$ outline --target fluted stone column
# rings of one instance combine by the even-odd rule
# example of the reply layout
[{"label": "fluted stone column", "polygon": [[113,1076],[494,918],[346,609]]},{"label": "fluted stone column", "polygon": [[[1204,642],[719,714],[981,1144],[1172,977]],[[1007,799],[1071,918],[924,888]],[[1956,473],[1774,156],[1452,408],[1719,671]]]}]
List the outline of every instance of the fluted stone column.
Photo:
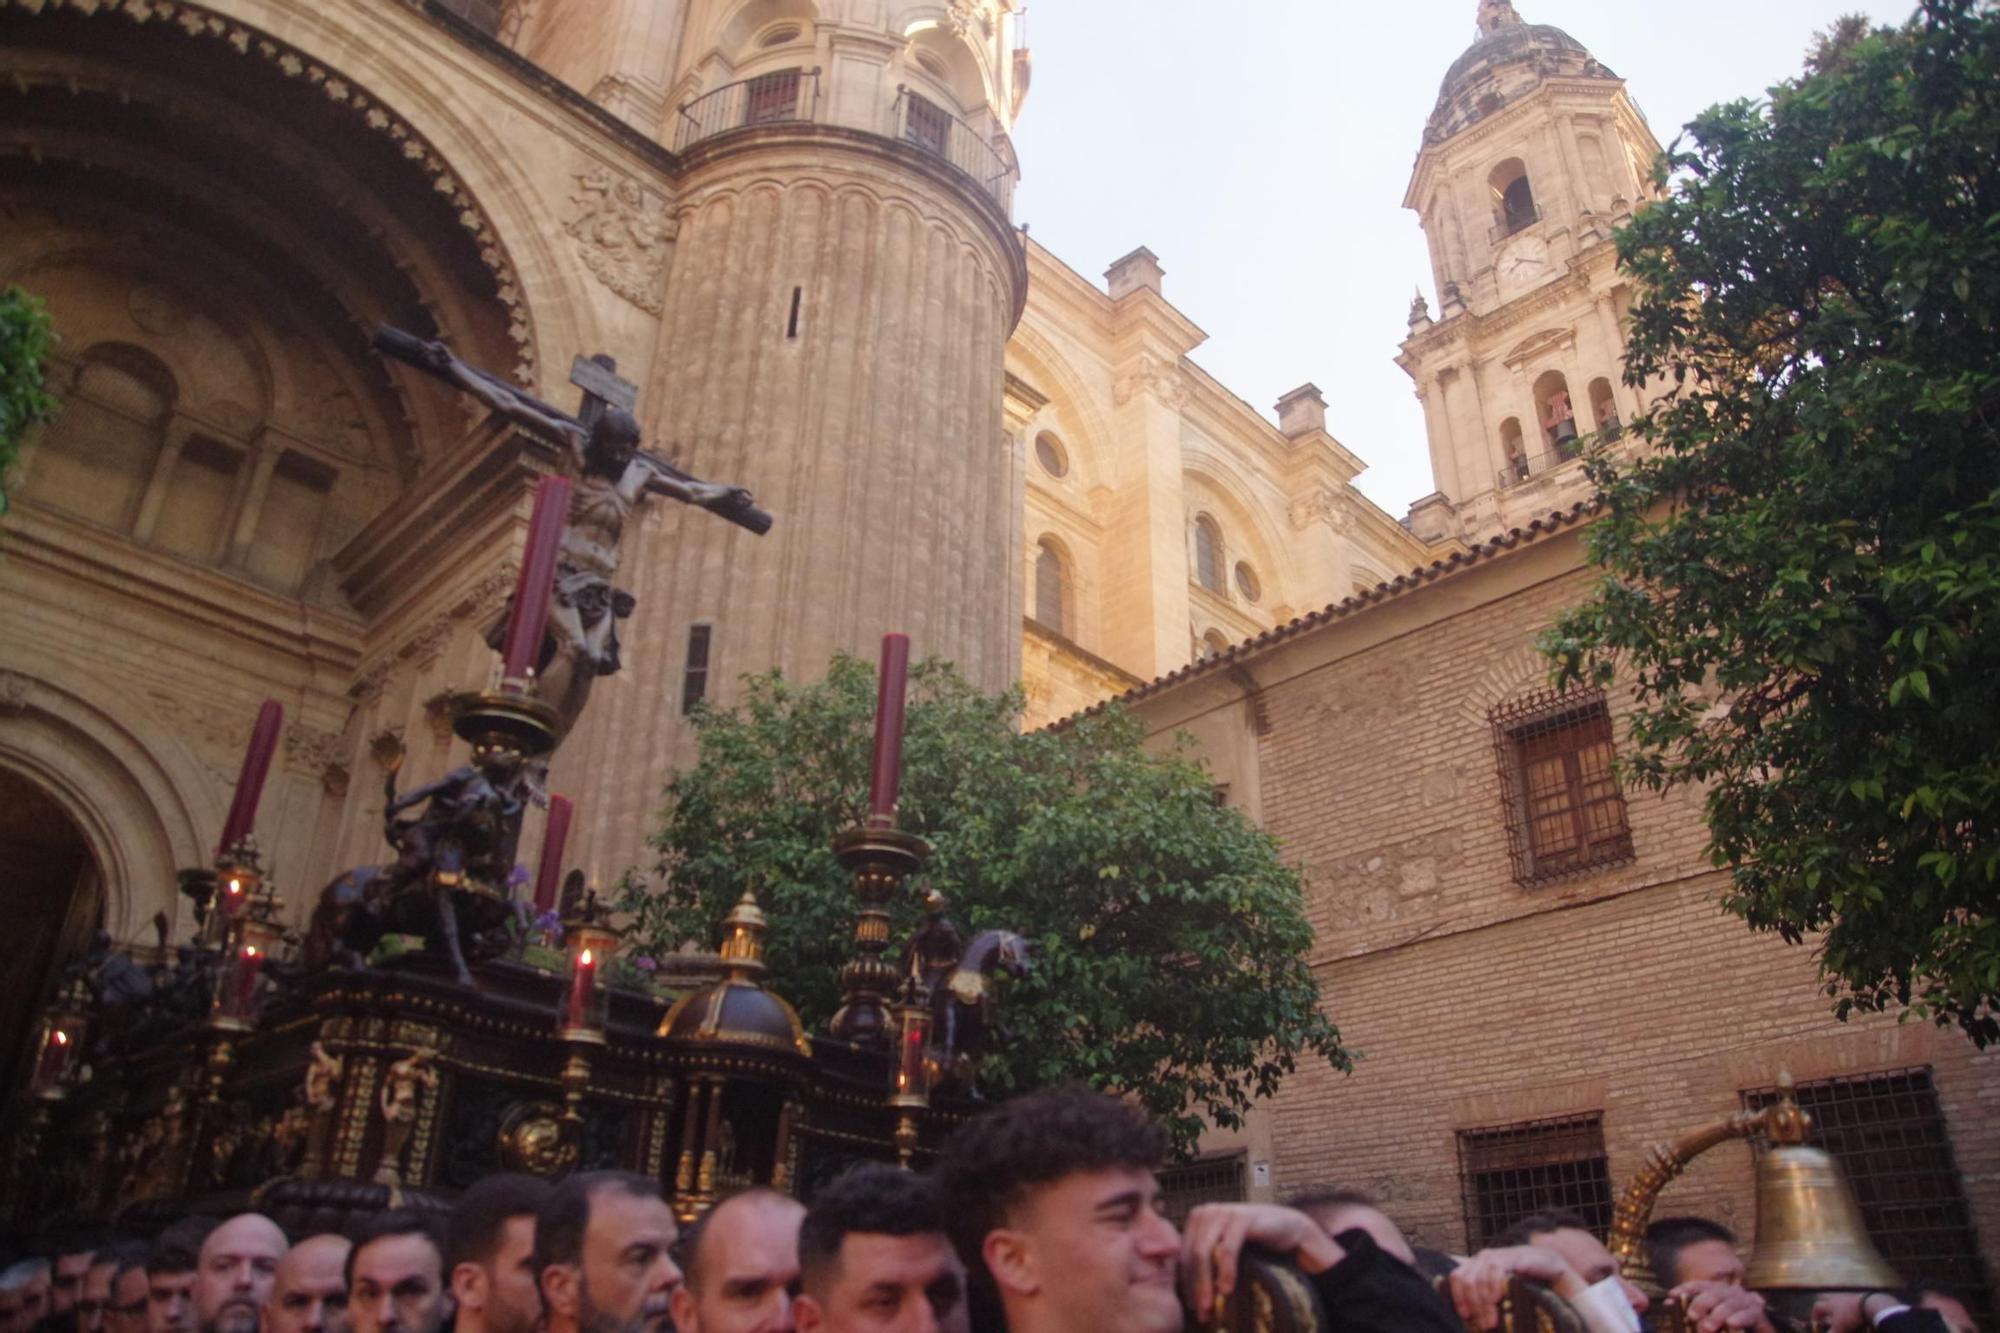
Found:
[{"label": "fluted stone column", "polygon": [[727,703],[742,675],[778,667],[794,678],[817,678],[837,649],[872,657],[885,630],[910,633],[915,654],[949,657],[980,687],[999,690],[1016,675],[1020,616],[1009,557],[1019,517],[1003,420],[1003,354],[1025,294],[1025,264],[1005,216],[983,204],[978,184],[896,142],[803,125],[691,159],[676,206],[677,232],[657,363],[637,379],[650,440],[695,474],[748,485],[777,521],[761,538],[672,504],[656,506],[620,570],[641,603],[626,632],[625,676],[601,691],[555,770],[559,787],[579,792],[592,848],[637,848],[669,768],[693,759],[693,732],[678,711],[689,626],[710,624],[709,698]]}]

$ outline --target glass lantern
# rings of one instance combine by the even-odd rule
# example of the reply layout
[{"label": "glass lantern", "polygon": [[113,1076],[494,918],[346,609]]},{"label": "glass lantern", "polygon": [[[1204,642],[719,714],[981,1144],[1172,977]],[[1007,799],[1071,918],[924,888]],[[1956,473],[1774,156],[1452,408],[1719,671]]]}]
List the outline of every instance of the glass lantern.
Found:
[{"label": "glass lantern", "polygon": [[279,926],[255,911],[231,923],[221,963],[216,974],[210,1014],[210,1026],[225,1031],[247,1031],[255,1026],[259,1013],[261,984],[274,950],[283,942]]},{"label": "glass lantern", "polygon": [[907,988],[904,993],[891,1007],[891,1021],[895,1037],[891,1074],[891,1104],[901,1108],[925,1109],[930,1103],[932,1068],[928,1053],[931,1023],[929,1006]]},{"label": "glass lantern", "polygon": [[80,977],[66,985],[44,1012],[39,1026],[35,1061],[30,1078],[30,1094],[37,1099],[51,1101],[63,1099],[77,1082],[82,1069],[89,1014],[89,993]]},{"label": "glass lantern", "polygon": [[569,979],[558,1021],[559,1034],[564,1040],[604,1044],[608,1015],[608,970],[616,955],[618,934],[610,928],[591,919],[567,922],[565,928],[570,960]]}]

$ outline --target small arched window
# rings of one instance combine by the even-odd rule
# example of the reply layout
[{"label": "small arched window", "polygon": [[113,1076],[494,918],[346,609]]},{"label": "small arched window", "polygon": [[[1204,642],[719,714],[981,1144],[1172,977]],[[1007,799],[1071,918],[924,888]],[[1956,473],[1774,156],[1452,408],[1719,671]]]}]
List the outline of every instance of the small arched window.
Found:
[{"label": "small arched window", "polygon": [[1489,175],[1498,236],[1510,235],[1536,222],[1539,218],[1524,162],[1517,158],[1510,158],[1497,165]]},{"label": "small arched window", "polygon": [[1218,594],[1226,593],[1222,537],[1219,527],[1211,517],[1202,513],[1195,518],[1194,547],[1196,578],[1202,587]]},{"label": "small arched window", "polygon": [[1617,440],[1622,434],[1622,423],[1618,414],[1611,384],[1608,378],[1600,377],[1590,382],[1589,395],[1594,425],[1601,438],[1606,441]]},{"label": "small arched window", "polygon": [[1033,620],[1057,634],[1068,634],[1068,627],[1064,606],[1067,577],[1064,556],[1051,540],[1045,538],[1039,543],[1035,566]]},{"label": "small arched window", "polygon": [[1522,481],[1529,475],[1530,467],[1526,453],[1522,427],[1518,418],[1510,417],[1502,421],[1499,429],[1503,456],[1502,485],[1510,485]]},{"label": "small arched window", "polygon": [[1211,629],[1204,634],[1202,640],[1202,658],[1212,658],[1226,651],[1229,646],[1229,641],[1219,630]]}]

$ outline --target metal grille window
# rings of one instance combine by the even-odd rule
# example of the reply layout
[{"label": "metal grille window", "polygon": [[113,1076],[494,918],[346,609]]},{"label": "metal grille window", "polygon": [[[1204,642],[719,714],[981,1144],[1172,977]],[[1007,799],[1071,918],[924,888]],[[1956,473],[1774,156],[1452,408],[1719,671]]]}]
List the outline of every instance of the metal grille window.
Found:
[{"label": "metal grille window", "polygon": [[757,125],[799,118],[798,113],[801,71],[795,68],[758,76],[747,81],[746,124]]},{"label": "metal grille window", "polygon": [[[1835,1078],[1797,1085],[1797,1101],[1812,1119],[1807,1142],[1828,1152],[1839,1162],[1853,1190],[1870,1235],[1889,1264],[1908,1280],[1926,1279],[1950,1290],[1964,1302],[1978,1327],[1995,1326],[1995,1294],[1981,1254],[1930,1069],[1915,1067],[1873,1074]],[[1776,1089],[1762,1088],[1742,1092],[1743,1105],[1756,1110],[1776,1099]]]},{"label": "metal grille window", "polygon": [[685,717],[705,698],[709,667],[712,627],[706,624],[691,625],[689,634],[681,704],[681,712]]},{"label": "metal grille window", "polygon": [[1509,848],[1517,883],[1529,884],[1632,858],[1633,848],[1625,805],[1613,771],[1614,748],[1608,707],[1602,690],[1558,692],[1546,689],[1494,708],[1491,718],[1504,800]]},{"label": "metal grille window", "polygon": [[1157,1173],[1162,1190],[1161,1210],[1178,1226],[1183,1224],[1189,1212],[1199,1204],[1213,1202],[1243,1202],[1247,1197],[1244,1157],[1241,1153],[1163,1169]]},{"label": "metal grille window", "polygon": [[905,131],[907,139],[935,153],[942,154],[947,152],[951,126],[951,116],[941,107],[914,93],[907,93],[909,101]]},{"label": "metal grille window", "polygon": [[1537,1212],[1562,1211],[1581,1215],[1601,1239],[1612,1221],[1612,1193],[1600,1114],[1589,1114],[1458,1131],[1457,1141],[1468,1251],[1481,1249],[1517,1220]]}]

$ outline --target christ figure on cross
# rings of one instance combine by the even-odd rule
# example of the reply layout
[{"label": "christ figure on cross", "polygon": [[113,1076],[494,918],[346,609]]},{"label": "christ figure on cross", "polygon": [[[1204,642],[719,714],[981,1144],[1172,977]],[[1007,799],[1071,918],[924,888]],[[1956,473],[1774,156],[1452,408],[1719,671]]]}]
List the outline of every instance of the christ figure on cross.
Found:
[{"label": "christ figure on cross", "polygon": [[[547,640],[540,655],[540,695],[557,710],[564,735],[581,713],[594,677],[616,673],[620,665],[616,621],[630,616],[636,600],[612,582],[628,517],[652,495],[663,495],[706,509],[761,536],[773,522],[744,488],[696,479],[642,448],[640,426],[629,410],[608,402],[593,402],[588,424],[455,357],[440,341],[421,339],[386,325],[376,333],[376,348],[475,397],[497,413],[538,435],[564,444],[577,473],[551,602]],[[488,636],[496,648],[505,623],[504,614]]]}]

